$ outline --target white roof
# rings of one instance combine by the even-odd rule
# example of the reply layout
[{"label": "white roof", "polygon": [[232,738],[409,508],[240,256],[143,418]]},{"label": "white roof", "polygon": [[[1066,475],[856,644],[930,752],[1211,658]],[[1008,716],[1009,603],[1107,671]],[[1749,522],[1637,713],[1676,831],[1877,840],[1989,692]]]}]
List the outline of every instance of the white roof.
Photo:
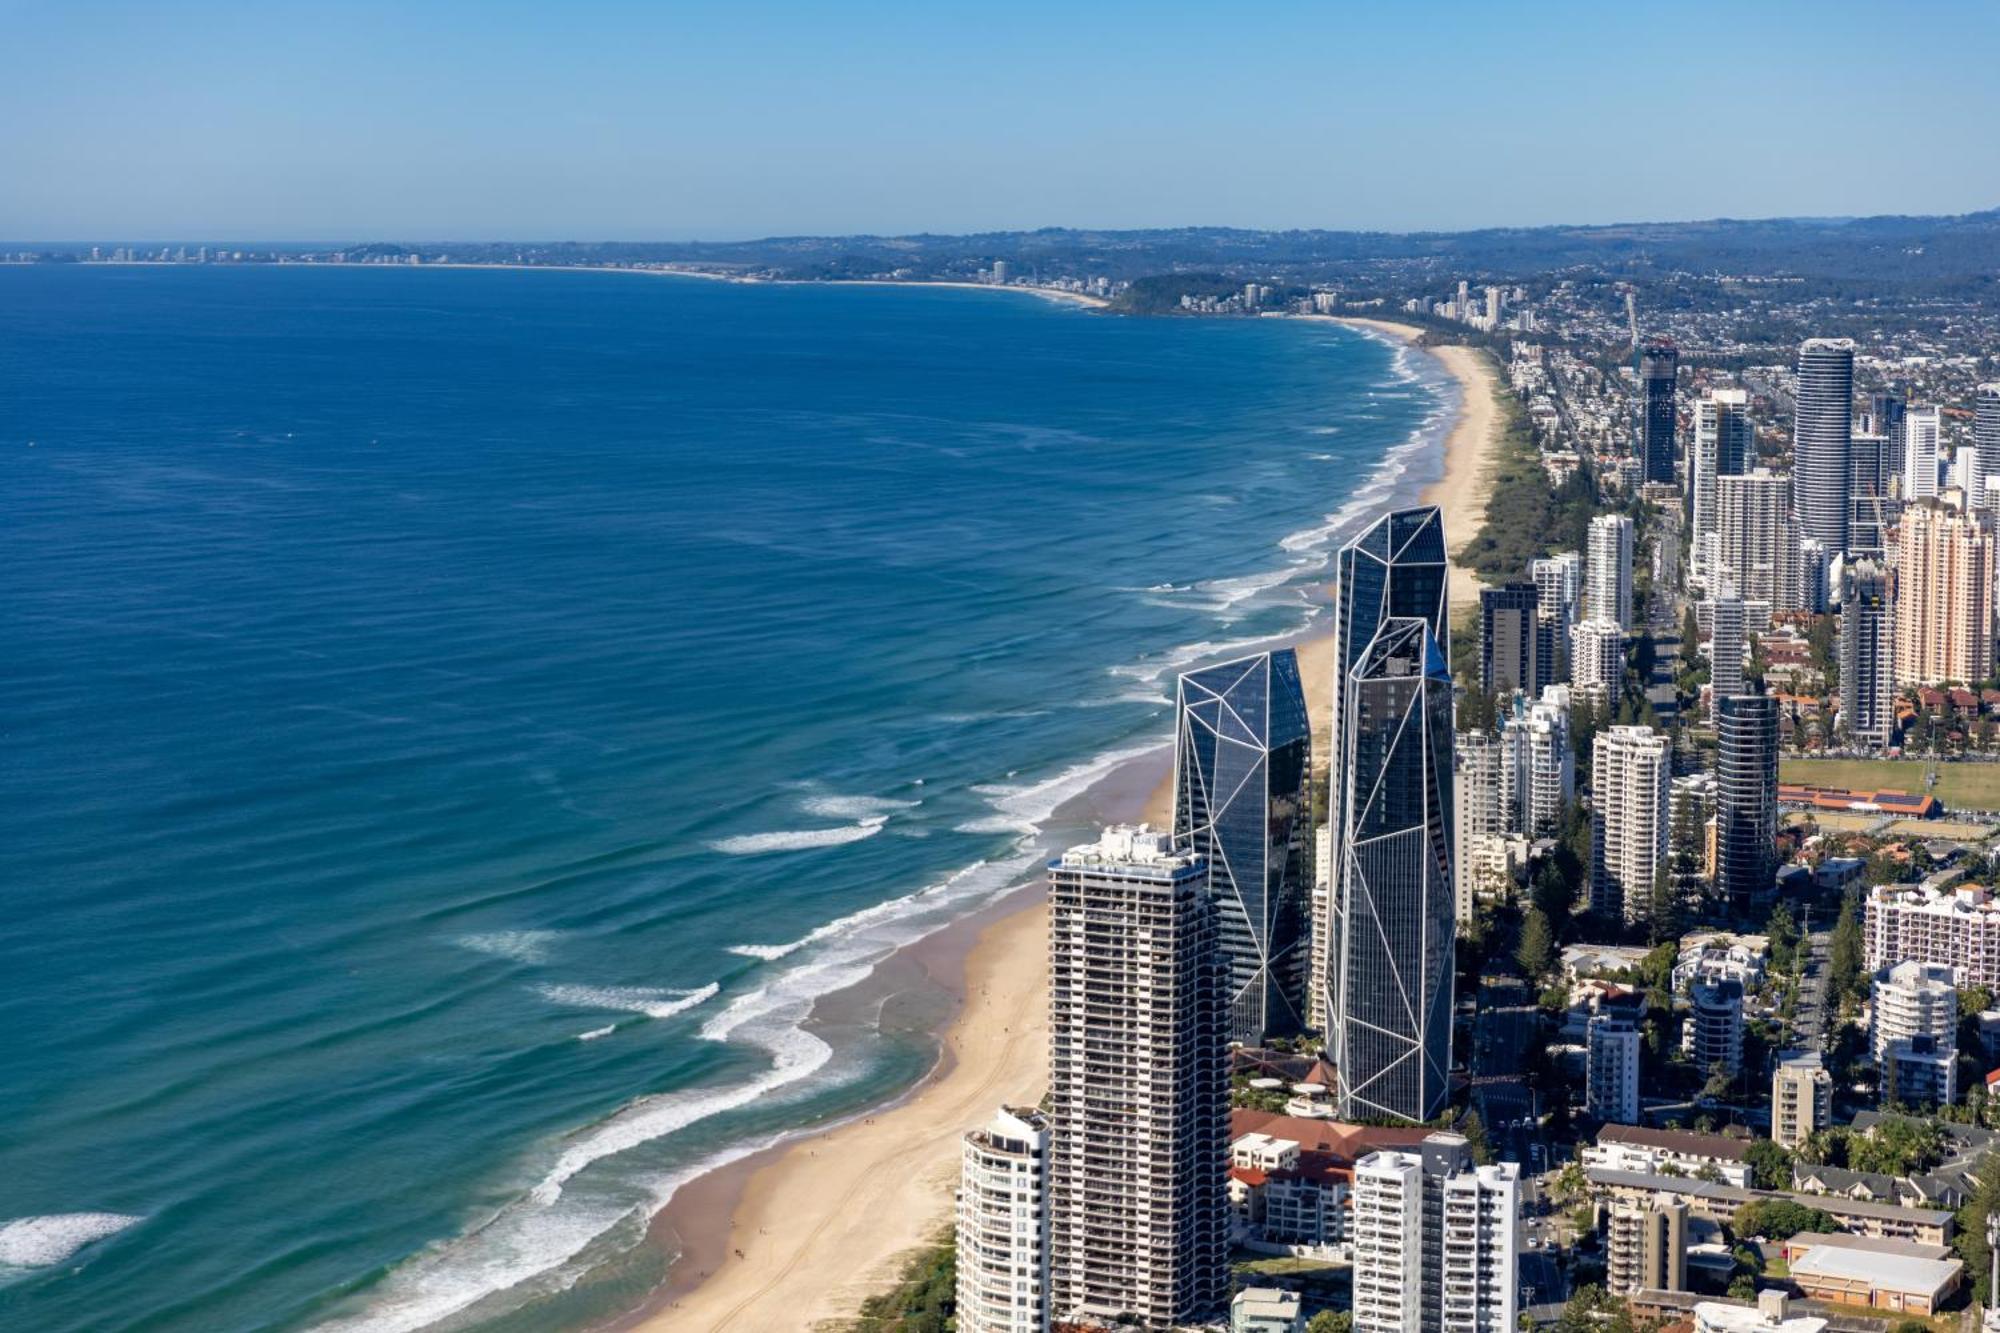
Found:
[{"label": "white roof", "polygon": [[1793,1276],[1819,1276],[1864,1282],[1871,1287],[1933,1295],[1955,1282],[1963,1267],[1958,1259],[1936,1260],[1829,1245],[1815,1245],[1790,1264]]}]

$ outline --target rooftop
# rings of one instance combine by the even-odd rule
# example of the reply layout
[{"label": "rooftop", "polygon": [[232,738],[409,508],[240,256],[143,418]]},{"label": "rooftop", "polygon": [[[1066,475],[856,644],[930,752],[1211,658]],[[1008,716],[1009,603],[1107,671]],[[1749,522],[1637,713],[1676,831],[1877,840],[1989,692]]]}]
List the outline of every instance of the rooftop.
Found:
[{"label": "rooftop", "polygon": [[1597,1137],[1598,1144],[1623,1144],[1654,1149],[1679,1155],[1707,1157],[1737,1161],[1746,1160],[1750,1141],[1724,1135],[1611,1123],[1602,1126]]},{"label": "rooftop", "polygon": [[1963,1266],[1959,1259],[1930,1259],[1832,1244],[1813,1247],[1790,1263],[1790,1272],[1795,1279],[1814,1277],[1864,1282],[1871,1288],[1935,1295],[1956,1284]]}]

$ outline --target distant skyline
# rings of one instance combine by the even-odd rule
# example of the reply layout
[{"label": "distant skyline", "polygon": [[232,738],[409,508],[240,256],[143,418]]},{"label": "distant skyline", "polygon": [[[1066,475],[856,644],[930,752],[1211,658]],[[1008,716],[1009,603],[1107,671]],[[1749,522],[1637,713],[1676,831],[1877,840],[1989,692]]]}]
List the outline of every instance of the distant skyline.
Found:
[{"label": "distant skyline", "polygon": [[2000,6],[1979,3],[1614,6],[1575,4],[1519,10],[1454,3],[1362,13],[1343,6],[1015,6],[572,3],[303,4],[280,0],[227,10],[78,0],[0,4],[0,181],[0,238],[11,240],[724,240],[776,235],[1213,225],[1406,231],[1740,217],[1961,213],[2000,206]]}]

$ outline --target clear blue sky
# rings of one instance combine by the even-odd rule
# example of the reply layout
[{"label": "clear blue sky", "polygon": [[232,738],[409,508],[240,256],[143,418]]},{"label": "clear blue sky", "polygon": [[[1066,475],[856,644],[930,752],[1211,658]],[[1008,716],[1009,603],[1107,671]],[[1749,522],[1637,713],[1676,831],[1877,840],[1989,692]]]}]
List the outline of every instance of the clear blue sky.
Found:
[{"label": "clear blue sky", "polygon": [[448,0],[353,3],[0,0],[0,236],[11,239],[731,238],[769,234],[1195,224],[1408,229],[1704,217],[1964,211],[2000,205],[2000,4],[1712,3],[1114,3],[910,4]]}]

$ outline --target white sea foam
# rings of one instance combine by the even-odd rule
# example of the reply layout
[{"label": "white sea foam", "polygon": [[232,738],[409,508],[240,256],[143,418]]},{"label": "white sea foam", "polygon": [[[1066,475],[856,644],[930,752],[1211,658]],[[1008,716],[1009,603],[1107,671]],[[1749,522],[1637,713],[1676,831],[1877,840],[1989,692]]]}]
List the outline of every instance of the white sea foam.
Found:
[{"label": "white sea foam", "polygon": [[616,1030],[616,1024],[611,1024],[577,1034],[577,1040],[583,1042],[594,1041],[613,1034]]},{"label": "white sea foam", "polygon": [[23,1217],[0,1224],[0,1267],[23,1268],[44,1268],[64,1263],[88,1245],[112,1236],[142,1220],[139,1216],[107,1212],[79,1212]]},{"label": "white sea foam", "polygon": [[888,822],[888,815],[873,814],[849,825],[826,829],[788,830],[726,837],[714,840],[708,844],[713,850],[732,855],[753,855],[836,846],[861,840],[881,832]]},{"label": "white sea foam", "polygon": [[863,821],[878,817],[885,817],[893,811],[916,808],[922,802],[865,795],[841,795],[822,794],[807,797],[800,805],[806,813],[820,817]]},{"label": "white sea foam", "polygon": [[713,983],[697,989],[685,990],[653,987],[544,984],[533,987],[538,994],[556,1004],[579,1008],[616,1010],[638,1013],[654,1019],[666,1019],[695,1007],[714,997],[719,991],[719,985]]},{"label": "white sea foam", "polygon": [[529,964],[539,964],[547,961],[550,945],[561,936],[561,932],[550,930],[509,930],[465,935],[453,941],[457,946],[476,952]]}]

